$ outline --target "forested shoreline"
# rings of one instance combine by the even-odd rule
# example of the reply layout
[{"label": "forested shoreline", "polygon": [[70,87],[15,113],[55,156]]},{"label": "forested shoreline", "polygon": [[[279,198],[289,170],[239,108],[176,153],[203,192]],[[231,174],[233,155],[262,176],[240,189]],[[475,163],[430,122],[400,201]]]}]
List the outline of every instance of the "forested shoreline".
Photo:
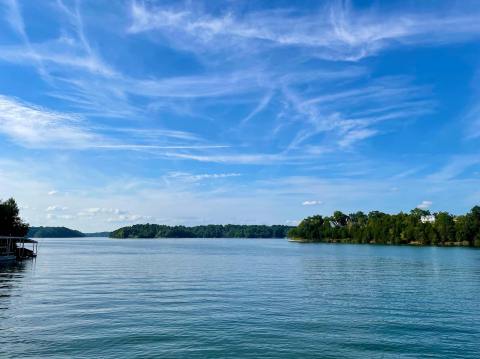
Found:
[{"label": "forested shoreline", "polygon": [[123,227],[110,233],[110,238],[286,238],[288,231],[294,227],[282,225],[274,225],[270,226],[264,225],[235,225],[231,224],[223,225],[205,225],[189,227],[183,226],[171,226],[155,224],[139,224],[131,226]]},{"label": "forested shoreline", "polygon": [[0,201],[0,236],[59,237],[84,237],[88,235],[108,235],[112,238],[287,238],[301,242],[349,243],[368,244],[423,245],[480,247],[480,206],[475,206],[465,215],[453,215],[447,212],[432,213],[427,210],[416,208],[407,213],[390,214],[374,211],[367,214],[360,212],[345,214],[340,211],[335,211],[332,216],[315,215],[306,218],[296,227],[284,225],[228,225],[172,226],[156,224],[139,224],[123,227],[111,232],[93,233],[89,234],[63,227],[30,227],[19,217],[19,209],[14,199],[4,201]]},{"label": "forested shoreline", "polygon": [[42,226],[38,227],[30,227],[27,236],[31,238],[76,238],[85,237],[85,234],[79,231],[64,227],[45,227]]},{"label": "forested shoreline", "polygon": [[339,211],[334,212],[333,216],[325,216],[317,215],[306,218],[299,225],[288,232],[288,237],[293,240],[305,242],[348,243],[371,244],[419,245],[456,246],[465,246],[480,247],[480,206],[475,206],[468,214],[456,216],[446,212],[430,213],[429,211],[416,208],[408,213],[388,214],[377,211],[368,213],[358,212],[347,215]]},{"label": "forested shoreline", "polygon": [[29,228],[27,236],[33,238],[72,238],[95,237],[108,237],[110,234],[110,232],[96,232],[86,233],[76,230],[65,227],[45,227],[41,226],[39,227],[31,227]]}]

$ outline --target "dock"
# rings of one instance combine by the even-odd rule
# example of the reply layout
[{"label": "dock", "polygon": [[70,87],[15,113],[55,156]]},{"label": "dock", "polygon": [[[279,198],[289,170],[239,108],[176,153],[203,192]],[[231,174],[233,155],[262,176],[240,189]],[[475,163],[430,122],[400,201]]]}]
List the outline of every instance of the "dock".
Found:
[{"label": "dock", "polygon": [[0,236],[0,263],[14,261],[20,261],[31,258],[35,258],[37,256],[38,246],[38,242],[34,240],[24,237],[16,237]]}]

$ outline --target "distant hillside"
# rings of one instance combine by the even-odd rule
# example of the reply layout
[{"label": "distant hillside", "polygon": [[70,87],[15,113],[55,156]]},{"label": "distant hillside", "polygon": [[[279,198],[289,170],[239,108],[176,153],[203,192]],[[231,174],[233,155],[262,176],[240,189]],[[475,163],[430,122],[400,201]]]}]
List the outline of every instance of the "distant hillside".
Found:
[{"label": "distant hillside", "polygon": [[77,230],[73,230],[69,228],[63,227],[30,227],[27,236],[31,238],[69,238],[92,237],[109,237],[111,232],[101,232],[83,233]]},{"label": "distant hillside", "polygon": [[85,237],[85,234],[79,231],[70,229],[65,227],[30,227],[27,236],[31,238],[70,238]]},{"label": "distant hillside", "polygon": [[170,226],[154,224],[140,224],[118,229],[110,233],[110,237],[115,238],[285,238],[289,230],[294,227],[282,225],[275,225],[271,226],[263,225],[206,225],[190,227],[180,226]]}]

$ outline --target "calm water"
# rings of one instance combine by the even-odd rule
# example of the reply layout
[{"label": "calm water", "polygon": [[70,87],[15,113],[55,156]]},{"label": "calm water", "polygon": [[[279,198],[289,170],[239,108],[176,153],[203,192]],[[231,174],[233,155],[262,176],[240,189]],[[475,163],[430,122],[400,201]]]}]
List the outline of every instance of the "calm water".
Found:
[{"label": "calm water", "polygon": [[281,240],[186,239],[144,240],[74,239],[41,239],[38,260],[0,269],[0,357],[111,358],[461,358],[480,358],[480,251],[469,249],[390,247],[358,245],[296,244]]}]

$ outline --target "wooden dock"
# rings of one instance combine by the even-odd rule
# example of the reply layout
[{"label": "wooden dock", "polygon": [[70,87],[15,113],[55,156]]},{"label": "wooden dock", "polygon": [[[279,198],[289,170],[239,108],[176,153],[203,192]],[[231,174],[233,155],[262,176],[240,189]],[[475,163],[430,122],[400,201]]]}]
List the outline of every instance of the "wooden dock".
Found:
[{"label": "wooden dock", "polygon": [[16,237],[0,236],[0,262],[6,262],[15,260],[19,261],[30,258],[34,258],[37,256],[38,246],[38,242],[34,240],[24,237]]}]

